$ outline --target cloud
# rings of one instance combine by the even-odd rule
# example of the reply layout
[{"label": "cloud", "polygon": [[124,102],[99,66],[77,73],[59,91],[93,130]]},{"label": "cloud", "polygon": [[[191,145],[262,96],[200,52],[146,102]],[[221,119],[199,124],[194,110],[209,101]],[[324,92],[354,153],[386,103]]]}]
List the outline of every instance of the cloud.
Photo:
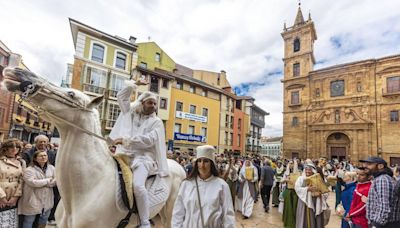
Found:
[{"label": "cloud", "polygon": [[[238,92],[254,96],[258,105],[272,115],[266,117],[265,135],[282,135],[282,94],[283,44],[281,34],[285,20],[288,27],[292,25],[297,11],[297,2],[292,0],[201,0],[165,0],[115,0],[111,2],[106,0],[68,1],[51,1],[47,0],[25,1],[0,1],[2,17],[8,19],[0,21],[0,38],[11,50],[22,55],[25,62],[31,70],[58,84],[66,72],[66,64],[73,62],[74,49],[68,19],[70,17],[110,34],[126,37],[133,36],[137,37],[139,42],[147,41],[148,37],[159,44],[176,62],[195,69],[204,69],[218,72],[223,69],[227,71],[228,79]],[[339,0],[333,1],[309,0],[302,2],[303,15],[307,18],[309,10],[315,24],[318,37],[314,47],[317,63],[315,69],[358,60],[380,57],[399,53],[400,47],[400,0],[371,0],[357,1]]]}]

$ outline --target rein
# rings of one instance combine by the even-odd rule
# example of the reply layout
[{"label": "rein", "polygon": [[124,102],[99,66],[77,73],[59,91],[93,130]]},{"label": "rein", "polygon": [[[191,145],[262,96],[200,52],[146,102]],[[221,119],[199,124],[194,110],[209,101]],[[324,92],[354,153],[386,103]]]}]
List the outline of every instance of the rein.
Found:
[{"label": "rein", "polygon": [[[48,98],[50,98],[47,94],[42,92],[42,90],[44,90],[43,86],[38,88],[37,91],[35,85],[31,83],[25,87],[23,92],[18,100],[19,105],[25,109],[27,111],[28,111],[22,104],[23,101],[25,101],[32,105],[34,108],[48,116],[59,121],[72,127],[76,128],[85,133],[105,141],[109,144],[109,140],[99,135],[81,127],[62,118],[53,113],[46,110],[39,106],[40,105],[33,104],[28,97],[28,96],[33,97],[39,94],[40,94]],[[86,111],[91,111],[91,110],[60,94],[49,90],[46,90],[54,95],[58,98],[53,98],[64,104],[65,104],[65,100],[66,101],[70,103],[68,105],[75,109]]]}]

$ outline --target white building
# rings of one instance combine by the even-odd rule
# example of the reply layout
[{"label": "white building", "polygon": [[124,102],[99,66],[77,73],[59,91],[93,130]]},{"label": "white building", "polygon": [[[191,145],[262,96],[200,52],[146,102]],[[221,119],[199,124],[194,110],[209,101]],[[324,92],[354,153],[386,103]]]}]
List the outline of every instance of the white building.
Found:
[{"label": "white building", "polygon": [[266,156],[273,158],[281,157],[282,155],[282,137],[271,137],[273,138],[262,137],[260,141],[261,145],[261,155]]}]

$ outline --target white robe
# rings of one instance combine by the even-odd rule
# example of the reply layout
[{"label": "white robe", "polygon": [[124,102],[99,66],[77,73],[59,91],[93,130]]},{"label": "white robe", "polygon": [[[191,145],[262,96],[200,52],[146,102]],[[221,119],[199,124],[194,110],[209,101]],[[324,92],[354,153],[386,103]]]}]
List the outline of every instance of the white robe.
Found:
[{"label": "white robe", "polygon": [[[203,212],[205,227],[209,228],[230,227],[235,227],[235,216],[229,187],[225,181],[218,177],[212,176],[204,181],[200,178],[197,178],[199,189],[201,205]],[[177,199],[176,199],[173,211],[171,226],[175,228],[188,228],[195,227],[201,228],[202,224],[195,179],[183,181],[180,187]]]},{"label": "white robe", "polygon": [[112,139],[123,138],[123,145],[117,147],[117,153],[126,153],[131,157],[133,161],[131,165],[133,169],[138,162],[144,162],[150,166],[155,162],[156,166],[154,172],[152,167],[146,167],[151,171],[150,175],[154,174],[158,174],[161,176],[168,176],[168,168],[166,154],[165,135],[164,126],[162,120],[153,113],[149,115],[145,115],[141,113],[137,113],[132,106],[131,101],[131,96],[137,87],[134,81],[128,81],[124,84],[127,86],[117,94],[117,97],[121,112],[109,136]]},{"label": "white robe", "polygon": [[313,210],[317,216],[318,215],[322,213],[323,211],[328,209],[328,206],[326,201],[329,195],[329,193],[322,194],[321,196],[317,198],[315,205],[314,207],[314,204],[312,200],[312,195],[305,183],[305,177],[306,176],[302,175],[297,180],[295,184],[295,189],[296,193],[301,201],[305,203],[308,208],[313,209]]},{"label": "white robe", "polygon": [[257,184],[258,176],[258,172],[257,168],[252,165],[251,166],[254,170],[254,177],[252,181],[250,181],[246,180],[245,175],[245,165],[243,165],[242,169],[239,176],[239,180],[241,183],[244,182],[243,189],[243,195],[242,199],[236,197],[235,208],[236,210],[241,212],[243,216],[250,217],[252,214],[253,209],[254,205],[254,199],[251,194],[250,191],[249,186],[249,182],[253,183],[256,182]]}]

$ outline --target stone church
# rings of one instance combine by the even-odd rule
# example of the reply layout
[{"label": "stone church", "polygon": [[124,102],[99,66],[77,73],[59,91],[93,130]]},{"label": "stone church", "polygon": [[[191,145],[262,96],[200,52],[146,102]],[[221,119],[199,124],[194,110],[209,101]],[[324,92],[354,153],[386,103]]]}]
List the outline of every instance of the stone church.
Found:
[{"label": "stone church", "polygon": [[370,155],[380,156],[392,164],[400,164],[400,124],[399,120],[400,100],[400,55],[389,56],[376,59],[369,59],[338,65],[316,70],[312,69],[316,62],[314,55],[314,43],[317,39],[317,34],[310,13],[306,21],[299,6],[294,25],[290,27],[285,26],[281,34],[284,40],[284,76],[282,80],[284,97],[283,124],[283,157],[316,158],[323,156],[329,158],[347,159],[355,162]]}]

